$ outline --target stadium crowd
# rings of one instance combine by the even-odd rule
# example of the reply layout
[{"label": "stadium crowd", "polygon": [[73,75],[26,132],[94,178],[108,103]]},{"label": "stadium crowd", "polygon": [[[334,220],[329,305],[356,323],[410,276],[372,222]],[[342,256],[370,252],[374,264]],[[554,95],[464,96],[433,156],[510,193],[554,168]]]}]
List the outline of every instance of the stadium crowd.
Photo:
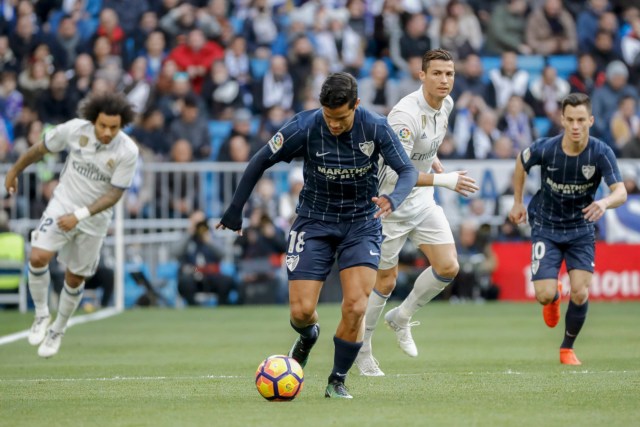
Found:
[{"label": "stadium crowd", "polygon": [[[0,163],[11,163],[37,141],[46,129],[74,118],[79,101],[91,93],[122,91],[138,113],[136,123],[126,130],[140,145],[143,162],[245,162],[295,113],[318,106],[319,87],[330,72],[347,71],[357,77],[363,106],[386,115],[399,99],[418,88],[422,54],[430,48],[443,47],[456,57],[455,108],[448,125],[449,133],[439,151],[439,159],[512,159],[537,138],[559,131],[559,101],[573,90],[590,95],[596,120],[592,134],[606,141],[620,158],[640,158],[640,1],[634,0],[486,0],[6,0],[0,4]],[[149,178],[140,174],[126,199],[129,217],[163,218],[187,218],[200,207],[196,197],[202,186],[219,186],[220,200],[228,200],[237,182],[236,175],[226,175],[214,184],[187,172]],[[265,178],[249,205],[260,208],[282,228],[290,224],[300,181],[298,169],[287,180],[288,194],[282,194]],[[44,167],[38,169],[38,182],[30,181],[23,195],[34,199],[28,211],[16,209],[5,196],[2,207],[15,216],[39,217],[56,182],[56,175]],[[159,200],[163,194],[176,194],[165,208],[144,209],[142,179],[147,183],[157,180],[153,193]],[[481,220],[487,209],[479,199],[468,207]],[[48,166],[65,160],[51,155],[44,161]]]}]

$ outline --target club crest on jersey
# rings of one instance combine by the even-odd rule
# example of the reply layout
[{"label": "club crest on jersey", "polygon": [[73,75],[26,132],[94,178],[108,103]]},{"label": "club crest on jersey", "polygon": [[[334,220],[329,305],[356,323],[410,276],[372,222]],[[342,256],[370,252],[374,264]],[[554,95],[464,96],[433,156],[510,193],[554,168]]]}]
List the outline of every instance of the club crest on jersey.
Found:
[{"label": "club crest on jersey", "polygon": [[106,164],[107,168],[111,170],[113,170],[115,166],[115,161],[113,159],[109,159]]},{"label": "club crest on jersey", "polygon": [[540,261],[538,260],[533,260],[531,263],[531,270],[533,274],[536,274],[539,268],[539,265]]},{"label": "club crest on jersey", "polygon": [[287,255],[286,260],[286,264],[289,271],[294,271],[297,266],[299,262],[299,255]]},{"label": "club crest on jersey", "polygon": [[359,147],[363,153],[367,155],[369,157],[373,154],[374,148],[374,142],[372,141],[364,141],[366,142],[359,143]]},{"label": "club crest on jersey", "polygon": [[407,142],[410,140],[411,136],[411,131],[407,128],[403,128],[398,131],[398,137],[399,137],[401,141]]},{"label": "club crest on jersey", "polygon": [[269,140],[268,145],[272,152],[272,153],[276,153],[282,146],[284,142],[284,138],[281,132],[278,132]]},{"label": "club crest on jersey", "polygon": [[522,159],[524,163],[527,163],[529,160],[531,155],[530,150],[530,148],[526,148],[522,153]]},{"label": "club crest on jersey", "polygon": [[587,179],[589,179],[594,175],[595,171],[595,166],[591,165],[583,165],[582,168],[582,172],[583,176]]},{"label": "club crest on jersey", "polygon": [[79,145],[82,147],[86,147],[89,141],[89,139],[87,136],[83,135],[81,135],[79,139]]}]

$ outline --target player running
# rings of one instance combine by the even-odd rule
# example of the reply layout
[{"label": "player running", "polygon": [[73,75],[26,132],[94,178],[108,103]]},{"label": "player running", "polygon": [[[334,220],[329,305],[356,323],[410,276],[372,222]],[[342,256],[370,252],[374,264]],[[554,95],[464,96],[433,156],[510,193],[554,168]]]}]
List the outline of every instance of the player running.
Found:
[{"label": "player running", "polygon": [[[399,306],[386,313],[384,322],[395,331],[398,344],[407,355],[415,357],[419,354],[411,334],[411,327],[418,324],[410,319],[419,309],[442,291],[455,277],[459,269],[455,245],[450,226],[442,208],[435,203],[433,186],[441,186],[465,195],[479,190],[474,180],[466,175],[465,171],[442,173],[444,169],[437,157],[437,152],[447,132],[448,118],[454,108],[454,102],[449,95],[453,87],[455,75],[453,58],[447,50],[435,49],[426,52],[423,57],[420,78],[423,84],[419,89],[400,100],[389,114],[388,120],[414,165],[419,171],[428,172],[432,170],[438,173],[428,174],[429,186],[424,188],[414,188],[402,205],[382,221],[384,240],[381,247],[381,257],[374,290],[370,295],[365,317],[365,328],[363,345],[355,362],[361,374],[368,376],[380,376],[384,375],[372,353],[372,336],[379,318],[396,284],[400,252],[408,237],[427,257],[432,265],[418,276],[411,292]],[[380,172],[380,192],[384,193],[392,190],[396,184],[397,176],[391,168],[385,167]]]},{"label": "player running", "polygon": [[[226,211],[217,227],[240,231],[242,223],[242,210],[253,188],[265,170],[279,161],[289,162],[296,157],[304,157],[304,184],[296,210],[298,215],[290,232],[286,261],[289,283],[291,325],[299,335],[289,353],[304,367],[320,333],[316,308],[323,283],[328,275],[337,255],[343,294],[342,316],[333,340],[335,347],[333,367],[324,396],[332,398],[352,398],[345,386],[345,380],[362,344],[360,334],[367,298],[373,287],[380,257],[381,225],[379,218],[388,215],[401,204],[416,183],[417,172],[385,118],[358,107],[357,81],[348,73],[334,73],[323,82],[320,97],[321,109],[301,112],[288,122],[251,160]],[[378,160],[380,156],[398,173],[398,181],[392,193],[378,195]],[[419,176],[418,185],[428,185],[424,176]]]},{"label": "player running", "polygon": [[[606,210],[616,208],[625,202],[627,195],[614,153],[607,144],[589,135],[589,129],[594,123],[589,96],[573,92],[562,101],[562,123],[565,133],[549,138],[542,138],[520,153],[516,161],[514,180],[514,204],[509,214],[510,220],[517,224],[526,223],[527,211],[523,202],[523,191],[525,176],[534,165],[540,165],[541,187],[531,201],[528,210],[532,243],[531,272],[537,300],[543,305],[543,317],[548,327],[556,327],[560,317],[561,291],[558,280],[559,269],[564,259],[569,274],[571,291],[569,304],[565,318],[565,333],[560,349],[560,363],[570,365],[582,365],[573,350],[574,343],[585,321],[588,308],[588,288],[591,282],[595,264],[595,224],[604,214]],[[593,200],[602,178],[610,188],[610,194],[598,200]]]},{"label": "player running", "polygon": [[[35,319],[28,335],[30,345],[39,345],[38,355],[46,358],[54,356],[59,350],[68,320],[73,314],[81,301],[84,288],[85,278],[93,275],[98,265],[100,251],[112,214],[112,208],[130,185],[134,176],[138,157],[138,147],[121,129],[133,120],[134,114],[131,106],[123,95],[109,93],[88,98],[80,106],[80,119],[74,119],[59,125],[45,134],[43,141],[33,146],[18,159],[6,175],[5,187],[11,195],[17,191],[19,174],[28,166],[42,159],[47,153],[68,150],[68,155],[53,197],[47,206],[38,226],[31,234],[31,251],[29,261],[28,285],[35,307]],[[59,298],[58,315],[52,324],[47,301],[50,281],[49,262],[57,252],[60,261],[66,265],[64,286]]]}]

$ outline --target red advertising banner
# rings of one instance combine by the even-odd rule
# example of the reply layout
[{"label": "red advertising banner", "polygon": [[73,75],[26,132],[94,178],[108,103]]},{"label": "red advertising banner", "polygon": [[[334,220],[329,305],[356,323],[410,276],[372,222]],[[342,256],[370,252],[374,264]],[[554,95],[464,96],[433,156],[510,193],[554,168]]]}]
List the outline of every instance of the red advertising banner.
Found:
[{"label": "red advertising banner", "polygon": [[[595,271],[590,289],[590,300],[640,300],[640,245],[635,244],[609,244],[602,242],[597,242],[596,247]],[[521,243],[493,243],[492,247],[498,259],[498,267],[492,277],[493,282],[500,288],[500,299],[515,301],[535,301],[535,294],[533,286],[530,280],[531,274],[530,269],[531,245],[528,241]],[[569,294],[569,278],[563,263],[560,274],[560,278],[564,284],[562,293]]]}]

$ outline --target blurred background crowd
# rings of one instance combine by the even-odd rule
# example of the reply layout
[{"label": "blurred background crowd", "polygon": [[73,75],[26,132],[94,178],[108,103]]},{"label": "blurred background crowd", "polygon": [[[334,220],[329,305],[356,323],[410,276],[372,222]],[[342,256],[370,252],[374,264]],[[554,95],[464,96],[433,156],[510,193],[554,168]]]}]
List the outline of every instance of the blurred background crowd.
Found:
[{"label": "blurred background crowd", "polygon": [[[640,84],[640,0],[623,0],[203,0],[1,0],[0,9],[0,177],[20,154],[39,141],[44,130],[75,117],[78,102],[90,93],[123,91],[136,109],[137,121],[125,131],[138,142],[142,153],[138,174],[125,202],[129,248],[148,246],[157,252],[157,244],[179,240],[176,236],[203,234],[198,222],[217,217],[232,195],[246,161],[296,112],[317,107],[320,85],[331,71],[348,71],[358,78],[362,106],[386,115],[400,98],[418,88],[422,54],[430,48],[443,47],[456,57],[455,109],[449,120],[449,132],[438,153],[441,160],[512,159],[537,138],[559,132],[559,101],[573,90],[591,95],[596,119],[592,134],[605,140],[620,158],[640,158],[640,118],[638,111]],[[275,170],[260,182],[245,214],[250,232],[242,239],[214,238],[220,249],[207,251],[207,262],[186,243],[179,254],[168,250],[158,256],[140,251],[144,266],[153,265],[152,277],[162,275],[155,267],[170,259],[180,259],[182,265],[216,264],[215,273],[246,281],[274,280],[279,261],[302,182],[301,169],[296,165]],[[504,222],[503,196],[509,196],[509,173],[493,191],[482,190],[479,198],[455,205],[451,216],[464,254],[464,232],[479,234],[472,242],[481,254],[489,239],[524,239],[518,228]],[[51,154],[22,178],[20,194],[10,199],[0,188],[0,203],[18,232],[25,232],[36,224],[55,187],[64,156]],[[636,167],[623,169],[629,193],[638,193]],[[186,302],[196,304],[193,279],[180,278]],[[250,267],[259,272],[247,278],[237,266],[259,258],[267,261]],[[225,302],[235,284],[217,281]],[[410,255],[407,263],[422,263]]]}]

